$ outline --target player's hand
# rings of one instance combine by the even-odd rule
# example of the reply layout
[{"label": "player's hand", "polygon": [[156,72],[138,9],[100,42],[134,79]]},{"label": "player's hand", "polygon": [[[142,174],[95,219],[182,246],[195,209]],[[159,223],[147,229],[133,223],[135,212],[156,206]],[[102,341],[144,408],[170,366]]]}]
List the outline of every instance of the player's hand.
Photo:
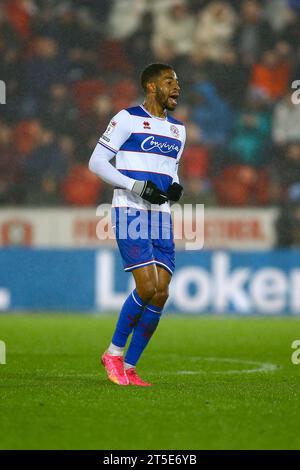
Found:
[{"label": "player's hand", "polygon": [[169,187],[167,191],[167,195],[168,199],[174,202],[178,202],[181,197],[183,193],[183,187],[177,183],[172,183]]},{"label": "player's hand", "polygon": [[166,193],[161,190],[152,182],[148,180],[149,181],[141,181],[137,180],[134,184],[132,190],[134,192],[144,199],[145,200],[153,204],[158,204],[160,205],[168,201],[168,197],[167,197]]}]

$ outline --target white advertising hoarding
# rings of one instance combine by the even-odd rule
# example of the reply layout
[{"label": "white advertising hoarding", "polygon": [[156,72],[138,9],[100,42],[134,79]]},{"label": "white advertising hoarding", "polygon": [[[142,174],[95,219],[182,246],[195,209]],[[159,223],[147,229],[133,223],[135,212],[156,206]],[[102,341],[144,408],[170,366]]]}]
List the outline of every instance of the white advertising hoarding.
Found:
[{"label": "white advertising hoarding", "polygon": [[[114,243],[113,239],[99,240],[97,236],[97,228],[100,218],[96,216],[96,208],[39,208],[25,209],[5,208],[0,210],[0,246],[29,246],[45,248],[63,248],[88,247],[93,248]],[[278,216],[278,209],[232,209],[210,208],[204,210],[204,249],[220,249],[224,248],[240,250],[262,250],[274,247],[276,239],[275,222]],[[176,243],[179,247],[186,241],[178,239],[177,234],[183,232],[182,226],[188,219],[182,220],[175,217],[174,228]]]}]

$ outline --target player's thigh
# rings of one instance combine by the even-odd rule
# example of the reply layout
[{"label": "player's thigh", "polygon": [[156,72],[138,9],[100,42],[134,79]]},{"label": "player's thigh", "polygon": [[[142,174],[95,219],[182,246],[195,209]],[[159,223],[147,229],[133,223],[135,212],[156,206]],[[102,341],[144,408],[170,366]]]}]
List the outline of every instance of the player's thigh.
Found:
[{"label": "player's thigh", "polygon": [[169,285],[172,279],[172,276],[169,271],[168,271],[164,268],[160,266],[157,266],[158,282],[158,288],[159,290],[168,291]]},{"label": "player's thigh", "polygon": [[172,237],[168,239],[161,239],[153,240],[153,253],[155,261],[158,267],[163,269],[169,273],[171,277],[175,268],[175,246],[174,241]]},{"label": "player's thigh", "polygon": [[151,299],[155,294],[158,288],[159,282],[158,272],[156,264],[151,264],[134,270],[133,269],[132,273],[134,277],[138,294],[142,299],[146,301]]},{"label": "player's thigh", "polygon": [[165,268],[158,266],[157,265],[158,275],[158,284],[156,292],[152,300],[155,305],[157,304],[160,306],[164,306],[164,305],[167,300],[169,296],[169,285],[171,281],[172,277],[172,276],[169,271],[168,272]]}]

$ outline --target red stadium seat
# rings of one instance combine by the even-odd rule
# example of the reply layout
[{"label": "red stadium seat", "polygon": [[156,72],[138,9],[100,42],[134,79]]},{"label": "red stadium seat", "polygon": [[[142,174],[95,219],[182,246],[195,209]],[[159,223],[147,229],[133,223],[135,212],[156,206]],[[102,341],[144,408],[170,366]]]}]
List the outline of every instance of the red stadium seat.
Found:
[{"label": "red stadium seat", "polygon": [[184,153],[184,157],[181,162],[181,176],[188,179],[196,177],[201,178],[206,178],[208,174],[209,164],[209,152],[207,148],[201,145],[190,145],[185,149]]},{"label": "red stadium seat", "polygon": [[121,42],[114,40],[108,40],[101,43],[101,47],[99,51],[99,57],[100,63],[104,65],[106,72],[116,72],[119,76],[123,73],[124,74],[130,74],[133,70],[132,65],[128,61],[124,49],[123,45]]},{"label": "red stadium seat", "polygon": [[91,173],[85,164],[78,164],[73,167],[64,182],[62,188],[65,203],[72,205],[84,206],[95,205],[100,202],[100,193],[103,186],[99,177]]},{"label": "red stadium seat", "polygon": [[124,79],[119,81],[113,85],[112,84],[111,91],[111,95],[113,106],[115,113],[121,109],[131,106],[134,102],[137,96],[137,88],[135,84],[132,80],[128,79]]},{"label": "red stadium seat", "polygon": [[96,98],[101,94],[105,93],[106,89],[105,83],[101,80],[95,79],[90,79],[88,80],[82,80],[75,83],[73,87],[73,93],[74,99],[78,106],[80,110],[81,115],[85,115],[91,111],[95,102]]},{"label": "red stadium seat", "polygon": [[225,168],[214,180],[214,186],[219,204],[227,206],[263,205],[269,202],[269,186],[270,188],[269,178],[266,170],[253,168],[245,165],[233,165]]}]

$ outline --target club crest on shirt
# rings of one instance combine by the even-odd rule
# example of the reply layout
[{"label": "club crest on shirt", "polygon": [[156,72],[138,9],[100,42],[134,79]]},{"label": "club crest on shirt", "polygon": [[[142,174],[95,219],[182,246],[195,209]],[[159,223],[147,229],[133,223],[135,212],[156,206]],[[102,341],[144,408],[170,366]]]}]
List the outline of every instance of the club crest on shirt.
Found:
[{"label": "club crest on shirt", "polygon": [[104,135],[111,135],[115,129],[116,128],[117,122],[113,120],[109,123],[109,124],[105,132],[104,131]]},{"label": "club crest on shirt", "polygon": [[179,130],[175,125],[171,125],[170,128],[170,130],[173,136],[177,138],[179,137]]}]

